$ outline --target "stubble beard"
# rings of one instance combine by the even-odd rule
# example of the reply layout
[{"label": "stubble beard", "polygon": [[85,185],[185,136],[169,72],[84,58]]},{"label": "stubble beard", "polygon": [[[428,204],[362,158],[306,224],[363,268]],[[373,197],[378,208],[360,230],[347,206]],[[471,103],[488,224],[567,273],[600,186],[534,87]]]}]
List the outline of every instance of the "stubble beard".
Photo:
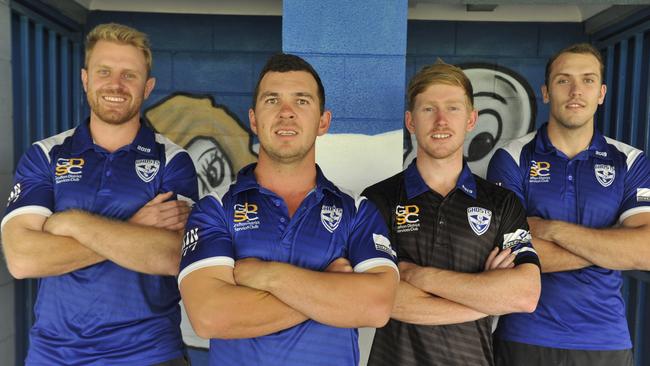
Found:
[{"label": "stubble beard", "polygon": [[112,93],[124,96],[131,103],[124,109],[110,109],[103,106],[101,100],[100,101],[101,95],[96,91],[93,95],[87,94],[87,100],[91,110],[100,120],[108,124],[115,125],[121,125],[133,119],[139,112],[143,98],[131,98],[132,96],[126,93]]}]

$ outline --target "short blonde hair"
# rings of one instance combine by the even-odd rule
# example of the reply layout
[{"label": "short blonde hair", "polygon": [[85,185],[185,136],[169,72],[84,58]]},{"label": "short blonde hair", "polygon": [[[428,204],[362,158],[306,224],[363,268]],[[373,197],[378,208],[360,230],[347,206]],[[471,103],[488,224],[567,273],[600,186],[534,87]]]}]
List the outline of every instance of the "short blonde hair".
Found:
[{"label": "short blonde hair", "polygon": [[152,54],[148,37],[146,34],[128,26],[115,23],[107,23],[98,25],[89,32],[86,38],[85,47],[85,68],[88,68],[88,63],[95,45],[99,41],[107,41],[134,46],[143,52],[147,68],[147,79],[150,75],[152,66]]},{"label": "short blonde hair", "polygon": [[417,95],[423,92],[431,85],[440,84],[455,86],[460,87],[464,90],[467,97],[469,110],[473,110],[473,89],[469,79],[461,68],[444,62],[439,59],[434,64],[424,67],[415,75],[414,75],[409,83],[407,94],[408,110],[413,111]]}]

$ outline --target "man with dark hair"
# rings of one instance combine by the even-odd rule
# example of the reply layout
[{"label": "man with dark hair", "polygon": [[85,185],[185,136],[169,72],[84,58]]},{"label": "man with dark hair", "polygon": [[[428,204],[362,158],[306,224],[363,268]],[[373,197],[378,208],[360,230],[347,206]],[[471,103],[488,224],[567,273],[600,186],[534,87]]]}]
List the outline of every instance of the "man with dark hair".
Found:
[{"label": "man with dark hair", "polygon": [[155,79],[150,77],[151,53],[146,35],[132,28],[117,24],[100,24],[89,33],[86,40],[86,63],[81,75],[91,114],[89,119],[73,129],[34,143],[21,159],[16,170],[15,184],[2,224],[2,243],[10,272],[17,278],[40,278],[34,324],[30,332],[30,346],[25,364],[30,365],[184,365],[184,346],[181,338],[179,296],[174,277],[178,273],[182,230],[189,214],[188,203],[175,199],[183,196],[198,201],[196,173],[189,155],[166,138],[154,132],[140,121],[140,107],[154,87]]},{"label": "man with dark hair", "polygon": [[408,109],[405,114],[406,128],[415,135],[418,142],[417,158],[406,170],[365,190],[363,194],[376,204],[389,226],[392,241],[397,248],[401,278],[391,319],[386,327],[377,330],[368,365],[404,366],[417,365],[493,365],[491,316],[514,312],[529,312],[535,309],[540,290],[538,258],[531,244],[524,210],[514,194],[473,175],[463,160],[463,144],[466,134],[476,125],[477,113],[473,107],[473,93],[470,81],[460,68],[440,62],[420,70],[411,80],[408,89]]},{"label": "man with dark hair", "polygon": [[374,205],[364,199],[347,195],[326,179],[315,162],[315,139],[328,131],[331,113],[320,109],[324,100],[319,95],[319,77],[308,63],[296,56],[280,54],[270,58],[260,75],[253,108],[249,110],[250,127],[260,140],[259,162],[241,169],[236,181],[222,199],[207,195],[193,210],[187,225],[178,283],[191,322],[198,335],[210,339],[210,363],[216,365],[359,365],[357,326],[383,326],[388,320],[399,277],[385,224]]},{"label": "man with dark hair", "polygon": [[526,208],[532,236],[542,264],[542,293],[537,310],[531,314],[512,314],[501,319],[495,337],[497,365],[551,365],[632,366],[631,343],[625,315],[625,305],[621,295],[622,277],[620,270],[650,270],[650,165],[642,151],[604,136],[594,128],[594,115],[598,106],[603,103],[607,89],[602,79],[604,68],[600,54],[592,45],[580,44],[565,48],[550,58],[546,68],[546,80],[542,90],[544,102],[550,104],[549,121],[537,131],[516,140],[494,154],[488,170],[488,179],[514,191]]}]

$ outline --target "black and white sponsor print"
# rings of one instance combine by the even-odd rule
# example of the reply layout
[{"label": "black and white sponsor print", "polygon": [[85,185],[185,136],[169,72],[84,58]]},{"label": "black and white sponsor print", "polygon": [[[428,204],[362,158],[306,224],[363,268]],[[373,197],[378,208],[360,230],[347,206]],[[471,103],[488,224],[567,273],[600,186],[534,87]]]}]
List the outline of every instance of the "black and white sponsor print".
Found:
[{"label": "black and white sponsor print", "polygon": [[467,215],[469,224],[472,230],[479,236],[485,233],[488,229],[490,225],[492,214],[490,210],[484,208],[478,207],[469,207],[467,210]]},{"label": "black and white sponsor print", "polygon": [[341,221],[343,213],[343,209],[335,206],[336,205],[329,206],[324,204],[321,209],[321,221],[326,230],[332,233],[337,229]]},{"label": "black and white sponsor print", "polygon": [[186,231],[184,236],[183,239],[182,256],[186,255],[188,251],[194,251],[198,243],[199,236],[198,233],[198,227],[194,228],[193,228]]},{"label": "black and white sponsor print", "polygon": [[13,188],[9,195],[7,202],[7,206],[17,201],[20,196],[21,191],[21,187],[20,183],[16,183]]},{"label": "black and white sponsor print", "polygon": [[637,188],[637,195],[636,193],[637,202],[650,202],[650,188]]},{"label": "black and white sponsor print", "polygon": [[396,252],[392,249],[391,244],[389,239],[383,235],[379,234],[373,233],[373,239],[375,246],[376,250],[384,252],[390,255],[395,258],[397,257],[397,256]]},{"label": "black and white sponsor print", "polygon": [[603,164],[595,164],[594,169],[597,180],[603,187],[607,187],[611,185],[615,178],[615,167],[611,165]]},{"label": "black and white sponsor print", "polygon": [[159,169],[160,165],[160,161],[151,159],[136,159],[135,162],[135,170],[139,178],[146,183],[152,181],[156,175]]}]

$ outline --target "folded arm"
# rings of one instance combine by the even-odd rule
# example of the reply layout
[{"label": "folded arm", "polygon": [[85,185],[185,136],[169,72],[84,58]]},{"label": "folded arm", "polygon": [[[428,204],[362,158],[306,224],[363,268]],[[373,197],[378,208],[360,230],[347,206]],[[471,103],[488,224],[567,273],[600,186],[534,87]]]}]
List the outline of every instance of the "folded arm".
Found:
[{"label": "folded arm", "polygon": [[249,338],[267,335],[292,327],[308,319],[305,315],[295,310],[267,292],[235,284],[232,267],[226,266],[214,266],[193,271],[181,280],[180,289],[185,307],[192,325],[197,334],[204,338],[220,338],[224,339],[241,338]]},{"label": "folded arm", "polygon": [[245,259],[237,262],[235,266],[235,281],[239,284],[269,292],[283,302],[314,320],[333,326],[350,328],[359,327],[380,327],[386,324],[390,315],[398,282],[398,275],[394,268],[389,266],[379,266],[362,273],[324,272],[313,271],[280,262],[266,262],[255,259]]},{"label": "folded arm", "polygon": [[491,315],[500,315],[515,312],[531,312],[535,310],[541,289],[539,269],[536,265],[528,263],[521,264],[513,268],[497,268],[478,273],[465,273],[439,269],[432,267],[421,267],[413,264],[399,263],[403,279],[412,285],[424,291],[471,308],[483,313]]},{"label": "folded arm", "polygon": [[650,217],[650,213],[638,213],[624,220],[621,227],[600,229],[595,229],[560,221],[529,218],[532,234],[544,240],[550,241],[600,267],[618,270],[650,270]]},{"label": "folded arm", "polygon": [[106,260],[101,255],[81,244],[73,238],[55,235],[41,231],[47,218],[41,215],[33,214],[22,214],[14,217],[7,221],[2,230],[2,244],[9,271],[15,278],[22,279],[61,275]]},{"label": "folded arm", "polygon": [[400,281],[391,317],[400,321],[413,324],[426,325],[441,325],[454,324],[477,320],[485,317],[488,315],[472,308],[440,297],[435,296],[421,290],[405,281]]},{"label": "folded arm", "polygon": [[537,237],[533,237],[533,243],[540,260],[541,268],[543,273],[557,272],[575,270],[584,268],[594,265],[584,258],[575,254],[552,242],[541,239]]}]

